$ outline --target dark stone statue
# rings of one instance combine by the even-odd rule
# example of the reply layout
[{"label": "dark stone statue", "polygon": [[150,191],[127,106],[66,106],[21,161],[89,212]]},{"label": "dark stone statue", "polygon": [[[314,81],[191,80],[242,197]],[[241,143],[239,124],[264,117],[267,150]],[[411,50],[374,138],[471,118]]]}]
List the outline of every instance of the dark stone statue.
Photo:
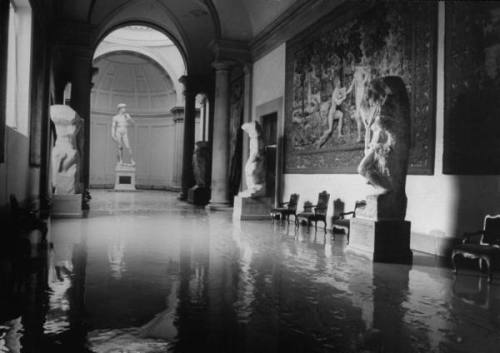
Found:
[{"label": "dark stone statue", "polygon": [[195,143],[192,164],[193,162],[193,169],[196,185],[203,188],[208,186],[209,176],[209,170],[208,166],[210,155],[208,142],[204,141],[199,141]]},{"label": "dark stone statue", "polygon": [[358,167],[358,172],[376,189],[376,194],[367,197],[367,206],[363,212],[364,218],[377,219],[385,219],[404,220],[406,212],[407,200],[405,190],[410,144],[410,107],[408,94],[403,80],[399,77],[388,76],[372,80],[366,89],[361,108],[361,114],[366,127],[365,155]]}]

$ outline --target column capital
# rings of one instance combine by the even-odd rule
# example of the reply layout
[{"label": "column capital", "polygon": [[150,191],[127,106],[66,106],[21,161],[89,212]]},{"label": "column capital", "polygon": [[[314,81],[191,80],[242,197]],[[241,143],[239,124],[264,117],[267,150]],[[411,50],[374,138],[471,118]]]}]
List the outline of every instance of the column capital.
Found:
[{"label": "column capital", "polygon": [[253,67],[251,63],[247,63],[243,65],[243,71],[245,75],[247,75],[252,74],[253,70]]},{"label": "column capital", "polygon": [[215,61],[212,63],[212,67],[217,71],[229,71],[235,64],[235,62],[230,60],[217,60],[219,61]]}]

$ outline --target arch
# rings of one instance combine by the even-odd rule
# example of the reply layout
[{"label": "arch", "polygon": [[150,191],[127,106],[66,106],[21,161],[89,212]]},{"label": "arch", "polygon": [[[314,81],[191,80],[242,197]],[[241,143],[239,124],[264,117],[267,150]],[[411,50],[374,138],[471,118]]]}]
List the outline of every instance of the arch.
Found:
[{"label": "arch", "polygon": [[133,53],[137,55],[141,55],[150,59],[164,71],[172,80],[176,93],[176,105],[183,105],[182,98],[183,87],[179,80],[179,79],[183,74],[179,75],[171,65],[165,60],[150,50],[146,48],[140,47],[129,46],[122,44],[111,44],[106,48],[102,49],[99,51],[97,47],[94,55],[93,62],[104,58],[107,56],[118,53]]},{"label": "arch", "polygon": [[182,91],[182,86],[179,81],[175,79],[175,76],[171,76],[168,70],[159,62],[155,58],[143,53],[137,51],[131,50],[115,50],[104,53],[92,60],[95,62],[99,60],[103,60],[114,55],[130,55],[142,58],[149,62],[169,78],[172,83],[174,87],[175,93],[175,105],[183,105],[184,103],[183,101],[179,101],[183,98]]},{"label": "arch", "polygon": [[169,39],[170,39],[180,53],[187,74],[189,72],[189,68],[188,64],[187,55],[184,47],[176,37],[174,36],[167,30],[161,26],[153,23],[149,20],[135,19],[137,20],[129,20],[121,22],[106,29],[102,31],[100,30],[94,42],[93,58],[96,59],[96,53],[99,46],[106,37],[118,29],[126,27],[135,25],[148,27],[158,31],[165,35]]}]

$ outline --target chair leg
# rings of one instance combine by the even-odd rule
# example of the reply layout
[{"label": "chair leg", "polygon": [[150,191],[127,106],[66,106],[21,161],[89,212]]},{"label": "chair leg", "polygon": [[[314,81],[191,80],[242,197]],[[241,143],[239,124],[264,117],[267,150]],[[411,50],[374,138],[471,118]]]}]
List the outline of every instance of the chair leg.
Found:
[{"label": "chair leg", "polygon": [[491,261],[489,257],[483,257],[484,260],[487,265],[488,284],[489,283],[491,283],[493,279],[493,275],[492,270]]},{"label": "chair leg", "polygon": [[456,261],[455,257],[458,255],[454,252],[452,252],[451,259],[453,270],[453,271],[456,276],[458,272],[457,270]]}]

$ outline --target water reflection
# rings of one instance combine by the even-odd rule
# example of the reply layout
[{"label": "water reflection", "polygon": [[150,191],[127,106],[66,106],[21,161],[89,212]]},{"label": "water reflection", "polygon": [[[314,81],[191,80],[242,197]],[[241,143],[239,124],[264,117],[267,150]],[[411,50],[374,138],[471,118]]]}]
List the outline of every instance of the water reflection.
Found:
[{"label": "water reflection", "polygon": [[[455,283],[447,268],[377,264],[345,252],[345,243],[341,236],[332,241],[330,234],[266,222],[232,222],[230,215],[185,208],[182,215],[175,209],[175,198],[162,201],[165,206],[162,212],[143,212],[147,205],[162,204],[150,199],[142,201],[138,192],[134,197],[127,195],[124,214],[116,207],[114,214],[79,220],[54,220],[50,241],[54,245],[38,257],[11,256],[2,260],[1,285],[0,352],[196,352],[205,351],[228,352],[466,352],[487,352],[500,342],[499,327],[499,286],[489,285],[472,276],[460,276]],[[142,205],[139,214],[130,214],[130,204]]]}]

